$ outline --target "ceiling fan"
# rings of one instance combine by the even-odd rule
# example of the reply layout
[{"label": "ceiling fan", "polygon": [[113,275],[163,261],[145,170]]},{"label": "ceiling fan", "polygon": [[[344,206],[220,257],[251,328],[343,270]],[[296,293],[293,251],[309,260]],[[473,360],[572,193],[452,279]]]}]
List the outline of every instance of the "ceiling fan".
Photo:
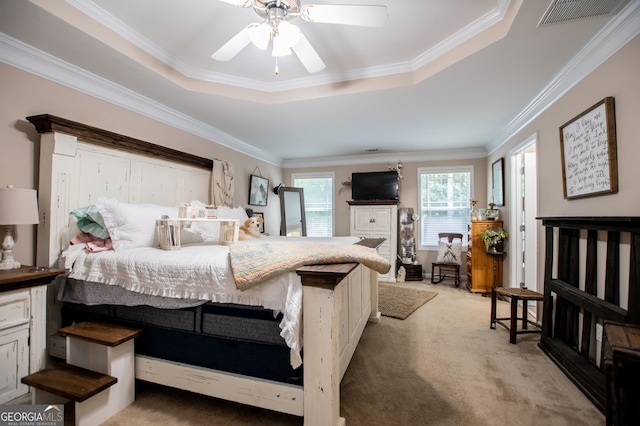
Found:
[{"label": "ceiling fan", "polygon": [[382,27],[387,19],[387,7],[380,5],[323,5],[309,4],[300,6],[300,0],[219,0],[239,7],[252,8],[264,21],[260,23],[252,23],[243,29],[215,52],[211,57],[218,61],[229,61],[248,45],[252,43],[261,50],[266,50],[272,41],[272,54],[276,59],[276,74],[278,74],[277,57],[287,56],[294,52],[308,72],[312,73],[320,71],[325,68],[325,64],[298,27],[289,22],[299,16],[306,22],[338,24],[372,27]]}]

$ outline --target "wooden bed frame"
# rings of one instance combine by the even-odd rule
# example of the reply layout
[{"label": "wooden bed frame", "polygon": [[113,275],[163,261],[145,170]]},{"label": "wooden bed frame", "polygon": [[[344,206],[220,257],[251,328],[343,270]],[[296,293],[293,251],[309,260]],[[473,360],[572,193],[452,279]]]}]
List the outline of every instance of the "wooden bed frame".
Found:
[{"label": "wooden bed frame", "polygon": [[[340,382],[348,366],[367,321],[379,321],[377,282],[377,272],[355,263],[303,267],[297,270],[303,285],[304,375],[302,387],[202,368],[150,357],[136,356],[136,378],[211,396],[304,417],[305,425],[345,424],[345,420],[339,416],[340,396]],[[75,208],[94,203],[99,196],[113,197],[123,202],[173,205],[197,199],[209,201],[212,160],[188,154],[50,115],[27,116],[40,134],[39,203],[41,221],[38,231],[37,264],[41,266],[54,266],[60,254],[64,228],[68,226],[69,212]],[[49,303],[48,336],[55,335],[60,324],[59,304]]]},{"label": "wooden bed frame", "polygon": [[[543,315],[540,347],[601,411],[605,412],[606,395],[605,382],[605,367],[602,361],[602,326],[604,321],[640,325],[640,217],[542,217],[542,223],[545,228],[545,262]],[[628,270],[628,280],[623,279]],[[602,266],[605,271],[597,271]],[[599,241],[603,247],[598,248]]]}]

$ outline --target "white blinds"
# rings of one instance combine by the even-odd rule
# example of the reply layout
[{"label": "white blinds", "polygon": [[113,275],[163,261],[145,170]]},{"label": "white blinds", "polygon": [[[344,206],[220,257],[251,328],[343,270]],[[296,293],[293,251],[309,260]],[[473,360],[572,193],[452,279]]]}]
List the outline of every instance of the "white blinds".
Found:
[{"label": "white blinds", "polygon": [[293,187],[300,187],[304,188],[304,196],[307,236],[322,237],[333,237],[333,176],[328,177],[293,177]]},{"label": "white blinds", "polygon": [[425,169],[420,172],[420,207],[421,219],[420,223],[421,235],[421,245],[426,246],[436,246],[438,239],[438,233],[445,232],[454,232],[463,234],[463,246],[467,246],[467,226],[469,219],[469,215],[471,179],[471,173],[467,171],[431,171]]}]

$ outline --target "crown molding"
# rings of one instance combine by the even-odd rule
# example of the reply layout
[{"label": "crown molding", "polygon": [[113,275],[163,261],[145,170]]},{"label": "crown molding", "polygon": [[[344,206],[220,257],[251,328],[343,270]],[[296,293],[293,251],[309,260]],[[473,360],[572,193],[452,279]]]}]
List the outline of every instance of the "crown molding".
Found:
[{"label": "crown molding", "polygon": [[640,33],[640,2],[632,1],[626,6],[586,45],[578,53],[538,95],[490,142],[486,145],[487,153],[492,154],[574,87]]},{"label": "crown molding", "polygon": [[427,161],[463,160],[483,158],[487,158],[487,152],[482,148],[466,148],[464,149],[457,149],[437,150],[413,152],[390,152],[370,154],[337,156],[328,157],[293,159],[285,159],[283,165],[284,169],[318,167],[363,165],[376,164],[401,161],[407,163]]},{"label": "crown molding", "polygon": [[28,45],[5,34],[0,32],[0,61],[30,73],[142,115],[239,152],[246,155],[282,167],[282,159],[267,152],[256,148],[214,127],[194,119],[180,112],[80,68]]}]

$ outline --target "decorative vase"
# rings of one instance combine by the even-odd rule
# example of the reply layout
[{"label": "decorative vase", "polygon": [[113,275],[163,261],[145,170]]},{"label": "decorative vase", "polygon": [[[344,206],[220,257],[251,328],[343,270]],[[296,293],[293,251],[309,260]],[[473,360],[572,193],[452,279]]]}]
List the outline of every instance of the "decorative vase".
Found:
[{"label": "decorative vase", "polygon": [[501,239],[491,242],[487,251],[491,253],[498,253],[503,251],[503,241],[504,240]]}]

